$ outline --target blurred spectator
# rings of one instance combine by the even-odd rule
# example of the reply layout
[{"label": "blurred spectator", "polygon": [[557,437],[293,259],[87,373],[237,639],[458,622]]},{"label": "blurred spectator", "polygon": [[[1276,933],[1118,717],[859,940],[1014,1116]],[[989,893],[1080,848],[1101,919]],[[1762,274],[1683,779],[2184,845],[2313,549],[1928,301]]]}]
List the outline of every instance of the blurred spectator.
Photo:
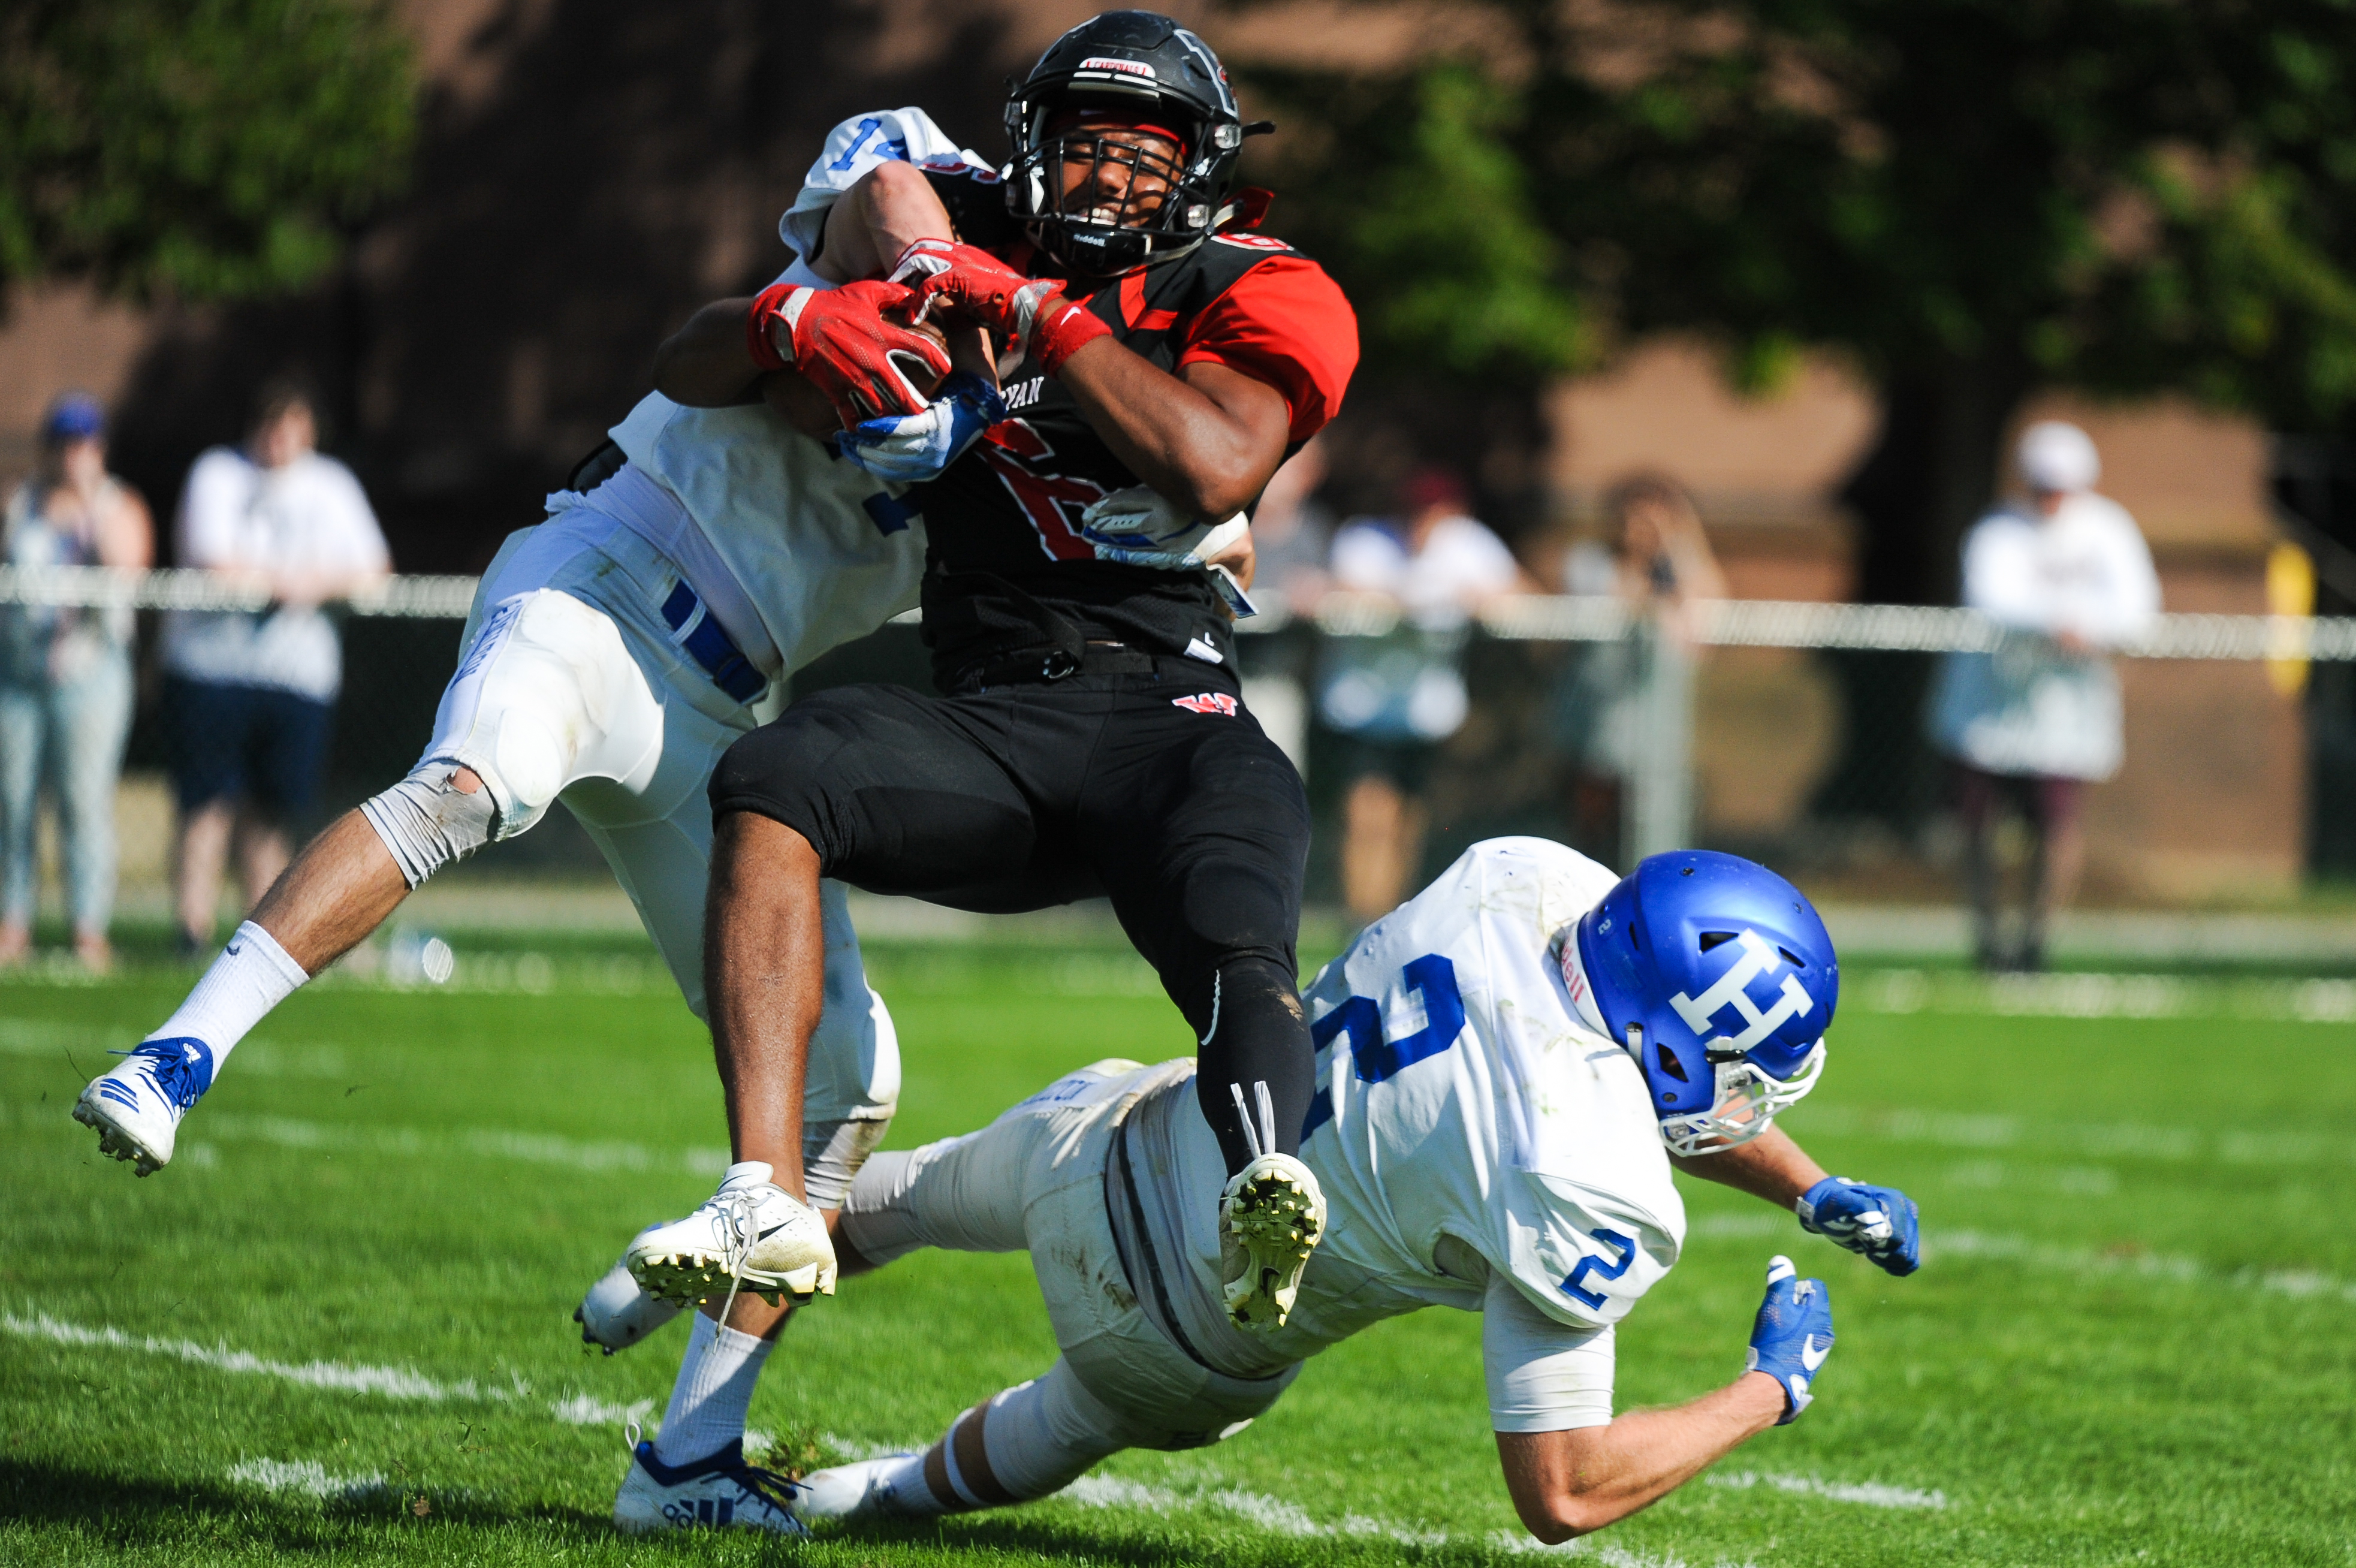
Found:
[{"label": "blurred spectator", "polygon": [[1571,810],[1573,839],[1600,857],[1630,866],[1645,855],[1687,845],[1692,835],[1691,716],[1697,658],[1695,605],[1726,597],[1726,585],[1694,504],[1682,488],[1664,476],[1640,475],[1622,481],[1605,498],[1605,542],[1577,542],[1565,557],[1563,591],[1574,594],[1616,593],[1632,611],[1631,633],[1620,642],[1586,644],[1569,665],[1556,695],[1557,740],[1577,759]]},{"label": "blurred spectator", "polygon": [[[1328,474],[1323,435],[1313,438],[1277,470],[1263,492],[1251,521],[1255,564],[1251,592],[1262,613],[1278,622],[1312,614],[1327,584],[1326,562],[1333,529],[1330,512],[1313,498]],[[1312,647],[1305,627],[1243,639],[1239,648],[1245,700],[1264,731],[1307,777],[1308,699],[1305,682]]]},{"label": "blurred spectator", "polygon": [[1264,490],[1251,521],[1256,559],[1254,593],[1265,604],[1269,595],[1290,614],[1311,614],[1330,582],[1327,564],[1333,528],[1331,513],[1314,498],[1329,473],[1323,435],[1315,436],[1280,467]]},{"label": "blurred spectator", "polygon": [[388,549],[359,483],[345,466],[316,452],[315,401],[299,384],[280,381],[262,390],[244,450],[216,446],[198,456],[187,481],[176,532],[179,563],[215,573],[226,585],[264,589],[272,602],[261,611],[173,612],[165,627],[163,658],[172,770],[179,811],[177,915],[184,949],[199,951],[210,943],[225,860],[234,844],[245,906],[250,908],[287,864],[287,828],[310,807],[323,778],[333,704],[341,678],[339,636],[317,607],[380,581],[391,571]]},{"label": "blurred spectator", "polygon": [[[77,956],[94,972],[111,965],[108,934],[116,880],[115,789],[133,705],[132,613],[128,610],[13,605],[0,609],[0,963],[19,961],[28,950],[37,889],[36,821],[39,791],[46,779],[56,803]],[[142,498],[106,470],[105,416],[100,403],[87,395],[69,392],[52,403],[40,431],[40,467],[7,499],[0,555],[9,565],[145,568],[153,557],[153,521]]]},{"label": "blurred spectator", "polygon": [[[2131,515],[2091,489],[2101,476],[2098,452],[2083,431],[2066,423],[2031,424],[2019,440],[2017,467],[2029,498],[1997,508],[1973,526],[1963,550],[1963,603],[1997,621],[2008,634],[1995,652],[1947,655],[1933,691],[1930,726],[1933,741],[1957,763],[1978,961],[1990,970],[2040,968],[2050,914],[2072,896],[2083,860],[2080,807],[2083,782],[2111,778],[2121,765],[2123,746],[2120,685],[2106,651],[2145,628],[2160,608],[2159,586],[2148,550]],[[2008,805],[2024,818],[2030,838],[2028,902],[2018,942],[2002,943],[1994,832],[1997,817]]]},{"label": "blurred spectator", "polygon": [[1398,904],[1419,872],[1426,813],[1420,796],[1436,747],[1462,726],[1470,705],[1461,667],[1471,612],[1495,596],[1535,587],[1501,539],[1468,514],[1469,498],[1462,482],[1450,471],[1430,467],[1414,475],[1406,486],[1402,519],[1353,519],[1335,534],[1330,561],[1334,588],[1386,596],[1402,610],[1401,625],[1387,636],[1339,638],[1327,641],[1319,681],[1319,716],[1343,739],[1344,823],[1342,874],[1344,901],[1355,918],[1371,921]]}]

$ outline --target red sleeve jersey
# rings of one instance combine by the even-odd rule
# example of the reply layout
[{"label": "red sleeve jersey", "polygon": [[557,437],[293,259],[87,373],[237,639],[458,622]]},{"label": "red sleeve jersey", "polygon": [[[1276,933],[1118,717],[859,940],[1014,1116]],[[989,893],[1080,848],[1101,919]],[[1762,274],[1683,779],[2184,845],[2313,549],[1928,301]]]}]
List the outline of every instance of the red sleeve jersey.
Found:
[{"label": "red sleeve jersey", "polygon": [[[1284,397],[1290,412],[1289,441],[1297,446],[1317,433],[1338,411],[1360,351],[1355,312],[1339,288],[1316,263],[1287,249],[1271,253],[1186,324],[1175,366],[1197,362],[1215,362],[1272,387]],[[1206,243],[1270,246],[1281,243],[1254,235],[1215,237]]]}]

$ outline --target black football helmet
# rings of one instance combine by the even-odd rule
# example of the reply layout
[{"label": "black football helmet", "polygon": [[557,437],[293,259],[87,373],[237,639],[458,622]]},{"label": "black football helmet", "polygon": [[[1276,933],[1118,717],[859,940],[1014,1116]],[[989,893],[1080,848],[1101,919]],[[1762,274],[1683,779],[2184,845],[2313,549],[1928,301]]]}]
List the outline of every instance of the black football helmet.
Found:
[{"label": "black football helmet", "polygon": [[[1004,184],[1008,208],[1038,247],[1075,274],[1106,278],[1191,252],[1225,222],[1244,138],[1273,129],[1271,123],[1243,123],[1224,68],[1202,38],[1158,12],[1129,10],[1104,13],[1064,34],[1046,50],[1023,81],[1011,82],[1004,117],[1012,156]],[[1121,162],[1167,181],[1167,193],[1151,210],[1127,198],[1116,212],[1064,213],[1061,165],[1067,160]],[[1141,149],[1109,144],[1077,116],[1090,110],[1108,111],[1167,130],[1182,142],[1174,166]]]}]

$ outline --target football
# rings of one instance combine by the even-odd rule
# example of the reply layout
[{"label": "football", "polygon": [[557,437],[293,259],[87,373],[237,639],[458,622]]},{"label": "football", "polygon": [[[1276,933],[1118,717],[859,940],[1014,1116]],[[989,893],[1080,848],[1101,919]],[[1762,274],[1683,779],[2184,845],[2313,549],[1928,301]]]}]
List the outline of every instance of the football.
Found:
[{"label": "football", "polygon": [[[947,378],[944,374],[936,374],[931,368],[912,354],[895,353],[893,358],[917,390],[928,400],[936,394],[940,382]],[[913,325],[912,330],[932,340],[947,354],[948,346],[947,333],[936,320],[929,318]]]}]

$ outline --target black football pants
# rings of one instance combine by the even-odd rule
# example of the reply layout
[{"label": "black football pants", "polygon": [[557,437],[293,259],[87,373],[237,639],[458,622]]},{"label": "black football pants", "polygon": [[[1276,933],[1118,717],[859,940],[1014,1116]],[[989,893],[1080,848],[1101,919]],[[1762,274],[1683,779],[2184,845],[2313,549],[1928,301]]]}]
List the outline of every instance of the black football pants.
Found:
[{"label": "black football pants", "polygon": [[1190,660],[1157,658],[1147,670],[994,686],[941,698],[886,684],[834,688],[800,702],[727,751],[710,785],[714,815],[748,811],[795,829],[815,847],[824,875],[876,894],[911,896],[961,909],[1012,913],[1107,895],[1128,934],[1199,1039],[1198,1095],[1233,1174],[1249,1158],[1237,1089],[1258,1127],[1257,1084],[1268,1086],[1278,1150],[1296,1154],[1314,1085],[1313,1050],[1298,993],[1296,942],[1310,823],[1302,784],[1294,768],[1238,702],[1232,675]]}]

